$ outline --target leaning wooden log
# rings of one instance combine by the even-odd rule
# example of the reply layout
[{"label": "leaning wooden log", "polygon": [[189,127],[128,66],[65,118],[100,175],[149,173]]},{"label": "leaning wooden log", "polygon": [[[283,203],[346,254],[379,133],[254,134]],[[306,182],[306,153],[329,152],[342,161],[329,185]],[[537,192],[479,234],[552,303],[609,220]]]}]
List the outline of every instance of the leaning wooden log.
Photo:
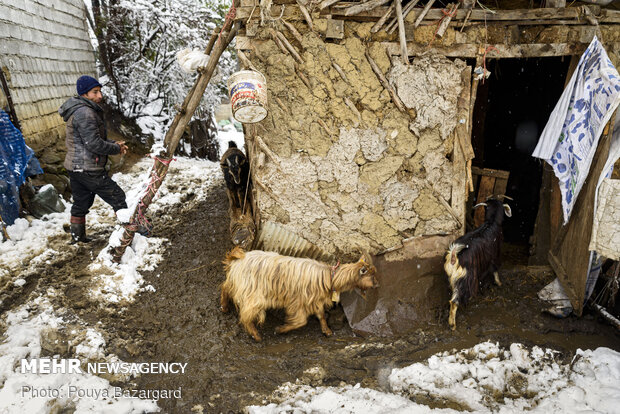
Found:
[{"label": "leaning wooden log", "polygon": [[274,30],[276,36],[289,51],[290,53],[295,59],[298,63],[303,64],[304,62],[303,60],[297,51],[288,40],[282,33],[276,30]]},{"label": "leaning wooden log", "polygon": [[384,15],[383,15],[371,29],[371,33],[375,33],[379,31],[383,26],[391,14],[394,12],[395,6],[394,4],[391,4],[388,8]]},{"label": "leaning wooden log", "polygon": [[613,326],[617,329],[620,330],[620,321],[608,312],[604,308],[599,305],[595,303],[591,302],[590,307],[594,310],[602,317]]},{"label": "leaning wooden log", "polygon": [[[412,11],[419,1],[420,0],[413,0],[405,6],[406,7],[402,9],[403,19],[406,19],[409,13]],[[395,16],[391,21],[386,28],[386,32],[390,33],[391,34],[399,27],[398,24],[398,16]]]},{"label": "leaning wooden log", "polygon": [[436,36],[440,38],[443,37],[444,34],[447,29],[449,24],[452,19],[456,14],[457,10],[459,7],[460,3],[456,3],[454,4],[448,5],[448,14],[442,19],[438,29],[437,28]]},{"label": "leaning wooden log", "polygon": [[399,32],[399,39],[401,50],[401,60],[405,66],[409,64],[405,31],[404,22],[402,11],[402,0],[394,0],[395,4],[396,16],[397,16]]},{"label": "leaning wooden log", "polygon": [[362,120],[362,117],[359,111],[356,107],[354,103],[347,97],[345,97],[344,100],[345,103],[350,110],[355,114],[358,119],[358,123],[361,124]]},{"label": "leaning wooden log", "polygon": [[332,131],[329,128],[325,122],[320,118],[318,118],[318,122],[321,126],[327,133],[329,136],[333,135]]},{"label": "leaning wooden log", "polygon": [[368,61],[373,71],[376,75],[382,85],[389,93],[396,107],[402,112],[407,112],[405,107],[403,103],[385,77],[376,63],[372,58],[367,49],[365,54]]},{"label": "leaning wooden log", "polygon": [[303,42],[303,38],[302,36],[296,28],[290,23],[283,19],[282,20],[283,23],[291,33],[300,44],[304,43]]},{"label": "leaning wooden log", "polygon": [[286,112],[287,111],[287,107],[284,104],[279,97],[275,96],[276,103],[279,105],[282,110]]},{"label": "leaning wooden log", "polygon": [[295,64],[295,70],[298,77],[299,77],[309,90],[312,90],[311,84],[309,80],[304,73],[300,65],[296,63]]},{"label": "leaning wooden log", "polygon": [[332,65],[334,68],[338,73],[343,80],[348,83],[348,79],[346,76],[346,75],[340,66],[334,62],[332,62]]},{"label": "leaning wooden log", "polygon": [[418,16],[415,22],[413,27],[414,29],[418,27],[424,18],[431,8],[435,1],[436,0],[429,0],[428,2],[422,11]]},{"label": "leaning wooden log", "polygon": [[350,16],[358,14],[362,12],[369,11],[374,9],[390,1],[391,0],[370,0],[365,2],[357,4],[353,6],[346,8],[344,14],[346,16]]},{"label": "leaning wooden log", "polygon": [[341,0],[325,0],[320,4],[319,9],[322,10],[336,3]]},{"label": "leaning wooden log", "polygon": [[462,32],[468,21],[471,15],[472,11],[472,9],[469,9],[464,19],[460,29],[460,32]]},{"label": "leaning wooden log", "polygon": [[254,71],[258,71],[245,54],[242,50],[237,50],[237,54],[242,63],[245,68],[250,69]]},{"label": "leaning wooden log", "polygon": [[159,189],[168,170],[169,165],[184,131],[200,102],[217,65],[221,55],[234,37],[238,28],[238,23],[231,29],[233,18],[226,20],[222,29],[217,35],[217,40],[214,46],[207,65],[200,73],[193,87],[185,98],[181,109],[176,116],[164,139],[166,150],[165,156],[155,158],[154,166],[151,172],[151,178],[148,189],[136,207],[129,222],[125,227],[119,246],[112,250],[113,262],[119,263],[126,249],[132,242],[140,221]]},{"label": "leaning wooden log", "polygon": [[305,6],[298,0],[297,0],[297,4],[309,27],[312,32],[313,30],[313,22],[311,17],[310,14]]}]

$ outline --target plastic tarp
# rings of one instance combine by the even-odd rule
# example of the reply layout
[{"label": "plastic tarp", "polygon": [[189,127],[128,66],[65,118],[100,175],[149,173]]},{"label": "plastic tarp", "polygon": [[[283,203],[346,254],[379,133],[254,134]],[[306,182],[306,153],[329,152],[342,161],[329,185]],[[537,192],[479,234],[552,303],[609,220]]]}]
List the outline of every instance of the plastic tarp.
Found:
[{"label": "plastic tarp", "polygon": [[9,225],[12,225],[19,215],[19,188],[25,181],[26,177],[44,173],[31,148],[27,146],[21,133],[11,122],[7,113],[0,109],[0,214],[4,222]]}]

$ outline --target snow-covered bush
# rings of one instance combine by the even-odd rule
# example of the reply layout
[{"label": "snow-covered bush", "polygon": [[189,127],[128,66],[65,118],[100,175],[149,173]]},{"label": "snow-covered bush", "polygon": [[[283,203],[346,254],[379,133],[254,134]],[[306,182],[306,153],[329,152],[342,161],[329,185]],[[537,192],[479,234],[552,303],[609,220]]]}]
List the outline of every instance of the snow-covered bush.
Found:
[{"label": "snow-covered bush", "polygon": [[[91,25],[94,31],[104,93],[108,102],[117,107],[128,117],[137,118],[140,124],[140,118],[155,119],[160,128],[171,120],[175,113],[174,106],[181,103],[194,82],[196,75],[189,75],[183,72],[176,62],[176,52],[186,48],[204,50],[214,28],[222,25],[230,5],[229,1],[219,0],[86,0],[89,11]],[[225,79],[235,68],[234,50],[230,48],[220,57],[219,70],[220,76],[209,84],[197,113],[208,114],[214,104],[218,103],[226,93]]]}]

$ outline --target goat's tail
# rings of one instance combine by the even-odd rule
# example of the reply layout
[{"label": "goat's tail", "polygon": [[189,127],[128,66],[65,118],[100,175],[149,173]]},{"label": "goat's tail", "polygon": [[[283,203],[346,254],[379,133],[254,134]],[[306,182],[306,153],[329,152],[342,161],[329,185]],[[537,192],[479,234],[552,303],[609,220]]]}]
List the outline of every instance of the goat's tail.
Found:
[{"label": "goat's tail", "polygon": [[238,148],[236,143],[232,140],[228,142],[228,148]]},{"label": "goat's tail", "polygon": [[458,259],[457,257],[459,253],[467,247],[466,245],[458,243],[452,243],[449,247],[446,258],[446,262],[449,258],[451,266],[456,264]]},{"label": "goat's tail", "polygon": [[453,290],[453,296],[455,290],[456,282],[467,275],[467,269],[462,266],[459,262],[458,257],[459,252],[467,248],[468,246],[458,243],[452,243],[449,248],[446,254],[444,268],[449,279],[449,282]]},{"label": "goat's tail", "polygon": [[225,266],[225,267],[227,271],[230,267],[233,261],[237,260],[242,259],[245,257],[245,252],[241,247],[237,246],[231,250],[227,252],[224,261],[222,262]]}]

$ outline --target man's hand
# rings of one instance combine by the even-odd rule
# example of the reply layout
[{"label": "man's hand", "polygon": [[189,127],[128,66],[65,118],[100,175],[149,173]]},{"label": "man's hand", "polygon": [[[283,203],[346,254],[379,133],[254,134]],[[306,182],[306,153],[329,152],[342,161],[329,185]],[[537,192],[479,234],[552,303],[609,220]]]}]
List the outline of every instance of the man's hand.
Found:
[{"label": "man's hand", "polygon": [[125,141],[118,141],[117,143],[120,147],[120,153],[121,155],[127,153],[128,148],[126,144],[125,146]]}]

